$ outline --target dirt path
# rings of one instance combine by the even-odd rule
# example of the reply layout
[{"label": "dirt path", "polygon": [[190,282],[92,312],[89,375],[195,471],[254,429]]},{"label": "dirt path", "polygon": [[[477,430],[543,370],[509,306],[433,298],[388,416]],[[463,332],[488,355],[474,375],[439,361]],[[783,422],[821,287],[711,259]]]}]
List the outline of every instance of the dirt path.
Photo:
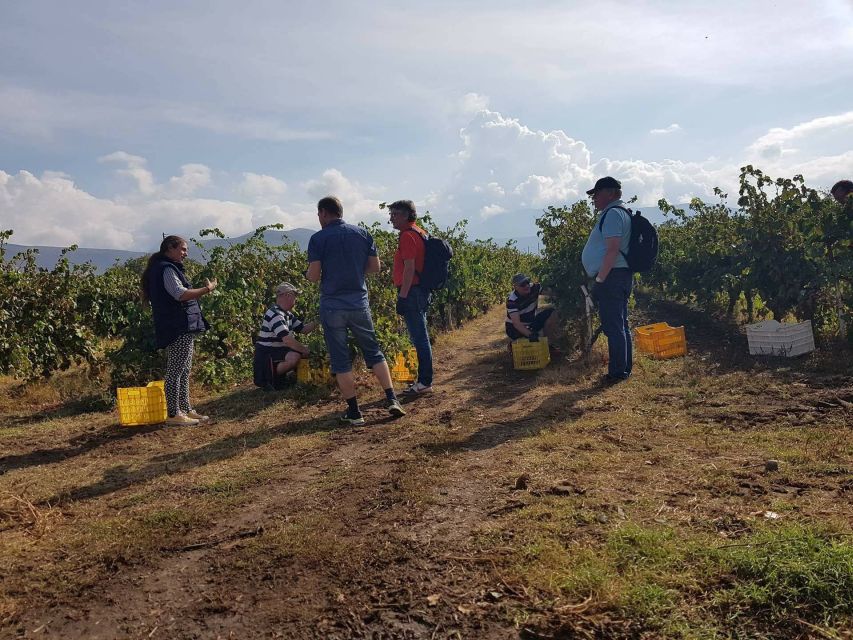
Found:
[{"label": "dirt path", "polygon": [[[157,539],[155,554],[114,564],[83,590],[40,605],[37,591],[29,595],[36,606],[13,616],[0,637],[121,638],[486,638],[549,637],[570,623],[575,637],[624,637],[634,635],[631,622],[585,615],[586,608],[558,601],[522,582],[507,557],[518,551],[512,518],[569,495],[579,513],[590,513],[590,523],[578,521],[577,540],[600,535],[595,529],[641,505],[643,491],[659,491],[657,517],[723,519],[733,490],[758,509],[760,492],[772,491],[767,479],[750,470],[740,471],[740,487],[690,486],[696,458],[724,467],[728,453],[707,436],[686,446],[683,434],[666,426],[666,402],[698,420],[748,428],[756,416],[777,416],[776,409],[756,411],[720,402],[710,391],[682,405],[684,391],[669,391],[664,384],[632,394],[625,385],[606,389],[595,382],[601,371],[563,362],[540,372],[514,372],[499,333],[500,308],[438,341],[435,393],[407,403],[407,417],[390,422],[376,402],[366,406],[367,426],[341,429],[333,423],[341,404],[336,399],[303,405],[297,415],[276,416],[274,399],[234,406],[225,397],[200,408],[221,418],[197,433],[197,440],[177,451],[163,431],[78,445],[82,467],[89,456],[128,456],[127,468],[110,468],[99,481],[56,490],[57,501],[78,517],[119,516],[151,484],[163,503],[193,498],[183,479],[206,467],[237,484],[250,473],[258,474],[232,501],[208,513],[201,529],[185,529],[173,540]],[[809,383],[785,392],[777,412],[837,421],[853,400],[849,376],[836,379],[825,392],[807,375]],[[783,489],[808,493],[808,510],[827,509],[849,488],[845,474]],[[698,363],[703,349],[715,347],[714,366],[730,368],[739,346],[721,346],[713,332],[697,337]],[[64,457],[44,452],[28,453],[24,442],[16,462],[35,455],[49,464],[63,464]],[[591,455],[601,449],[617,462],[604,465]],[[651,365],[638,375],[651,378],[661,373]],[[375,400],[378,393],[365,387],[360,396]],[[657,404],[643,408],[651,393]],[[732,395],[722,386],[718,396]]]},{"label": "dirt path", "polygon": [[[251,499],[200,534],[198,545],[223,542],[164,554],[148,566],[125,570],[90,591],[71,609],[54,608],[26,614],[19,628],[37,628],[57,638],[111,638],[118,632],[135,638],[153,632],[152,637],[374,637],[428,637],[435,631],[467,628],[461,614],[439,604],[458,596],[474,601],[491,585],[480,565],[465,560],[469,538],[489,511],[507,501],[506,479],[495,469],[496,446],[525,432],[525,423],[514,424],[514,416],[526,414],[530,405],[512,403],[533,387],[534,376],[511,383],[502,340],[491,329],[501,319],[497,311],[444,338],[437,352],[436,392],[407,404],[408,415],[401,421],[389,422],[375,402],[365,408],[368,426],[333,430],[327,447],[284,461],[270,482],[252,491]],[[279,531],[291,515],[308,511],[326,522],[325,538],[359,555],[358,567],[326,565],[322,557],[306,563],[298,558],[270,567],[261,584],[237,568],[250,531]],[[419,426],[437,425],[453,434],[473,425],[481,427],[471,441],[451,447],[465,456],[436,453],[443,444],[424,442]],[[342,469],[354,471],[350,480],[328,492],[315,490],[316,480]],[[411,473],[431,473],[439,483],[422,489],[429,493],[416,499],[406,495],[407,490],[421,491],[422,477],[411,478]],[[339,407],[338,401],[312,408],[303,423]],[[91,498],[117,489],[77,491],[76,498]],[[515,630],[489,629],[488,637],[517,636]],[[415,459],[422,459],[433,468],[419,471]],[[484,630],[492,625],[477,619],[472,627]],[[146,477],[142,472],[118,491]],[[215,424],[202,437],[215,438]],[[364,563],[364,553],[378,556]]]}]

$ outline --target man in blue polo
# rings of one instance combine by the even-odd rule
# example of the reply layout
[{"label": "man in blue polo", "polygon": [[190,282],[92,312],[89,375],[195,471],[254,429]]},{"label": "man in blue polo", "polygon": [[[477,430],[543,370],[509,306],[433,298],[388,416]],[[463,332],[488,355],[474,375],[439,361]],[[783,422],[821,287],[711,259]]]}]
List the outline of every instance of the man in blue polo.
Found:
[{"label": "man in blue polo", "polygon": [[335,375],[340,392],[347,403],[347,410],[340,420],[355,425],[365,424],[357,401],[354,376],[347,342],[348,331],[352,333],[362,352],[366,364],[373,372],[385,392],[387,409],[392,416],[406,415],[394,392],[389,368],[377,342],[369,304],[365,273],[378,273],[381,265],[373,238],[365,229],[343,222],[343,206],[338,198],[329,195],[319,201],[317,207],[321,230],[310,237],[307,251],[309,264],[306,276],[310,282],[320,282],[320,318],[331,363],[331,370]]},{"label": "man in blue polo", "polygon": [[622,200],[621,182],[609,176],[598,180],[593,188],[586,192],[592,199],[596,211],[600,212],[582,253],[582,262],[587,275],[595,280],[592,285],[592,295],[598,304],[602,330],[607,338],[609,356],[608,373],[603,377],[606,384],[618,383],[628,378],[632,369],[632,340],[628,320],[628,301],[631,294],[633,278],[625,257],[629,246],[631,234],[631,219]]}]

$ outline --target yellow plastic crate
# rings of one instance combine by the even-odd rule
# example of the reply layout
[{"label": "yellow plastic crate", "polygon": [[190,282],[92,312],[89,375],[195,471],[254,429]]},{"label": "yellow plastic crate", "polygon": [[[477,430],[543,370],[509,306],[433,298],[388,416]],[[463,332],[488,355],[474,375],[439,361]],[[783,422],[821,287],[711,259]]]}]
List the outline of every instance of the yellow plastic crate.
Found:
[{"label": "yellow plastic crate", "polygon": [[154,381],[143,387],[117,388],[117,398],[120,424],[124,426],[133,426],[162,423],[167,419],[167,408],[164,390],[164,381]]},{"label": "yellow plastic crate", "polygon": [[643,326],[635,329],[636,345],[638,350],[660,359],[672,358],[686,355],[687,350],[684,326],[670,327],[666,322]]},{"label": "yellow plastic crate", "polygon": [[398,353],[394,365],[391,369],[391,375],[394,382],[406,384],[414,382],[417,376],[418,366],[417,354],[415,349],[411,348],[402,353]]},{"label": "yellow plastic crate", "polygon": [[526,338],[520,338],[512,342],[512,352],[514,369],[519,370],[534,370],[544,368],[550,361],[550,356],[547,338],[542,337],[536,342],[531,342]]},{"label": "yellow plastic crate", "polygon": [[303,358],[299,362],[297,366],[297,382],[304,384],[312,384],[316,385],[331,384],[334,378],[330,370],[330,366],[326,363],[321,367],[311,367],[309,361]]}]

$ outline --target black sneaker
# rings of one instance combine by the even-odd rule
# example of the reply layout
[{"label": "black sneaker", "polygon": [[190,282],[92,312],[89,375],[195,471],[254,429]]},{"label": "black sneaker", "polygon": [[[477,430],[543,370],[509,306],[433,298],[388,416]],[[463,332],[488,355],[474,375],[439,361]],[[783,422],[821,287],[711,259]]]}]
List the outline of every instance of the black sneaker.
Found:
[{"label": "black sneaker", "polygon": [[342,423],[356,426],[366,424],[362,414],[360,412],[354,416],[350,415],[349,412],[345,412],[340,418],[340,422]]},{"label": "black sneaker", "polygon": [[403,408],[398,399],[394,398],[393,400],[386,400],[385,405],[386,408],[391,415],[395,417],[401,417],[407,414],[406,413]]},{"label": "black sneaker", "polygon": [[629,378],[623,377],[613,376],[609,374],[605,374],[601,380],[601,384],[607,386],[611,386],[625,381]]}]

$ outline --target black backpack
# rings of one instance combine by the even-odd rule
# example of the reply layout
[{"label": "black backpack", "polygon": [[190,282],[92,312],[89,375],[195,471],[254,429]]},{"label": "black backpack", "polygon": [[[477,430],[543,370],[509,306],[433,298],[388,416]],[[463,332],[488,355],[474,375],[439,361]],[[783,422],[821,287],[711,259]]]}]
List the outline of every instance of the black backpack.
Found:
[{"label": "black backpack", "polygon": [[[658,234],[656,229],[646,218],[642,216],[640,211],[633,213],[631,209],[627,209],[623,207],[611,207],[621,209],[627,212],[631,220],[631,234],[627,253],[620,251],[628,264],[629,268],[632,272],[646,272],[651,270],[655,264],[658,253]],[[602,231],[603,223],[609,208],[599,223],[599,231]]]},{"label": "black backpack", "polygon": [[414,229],[409,229],[424,240],[425,248],[423,271],[416,273],[419,277],[419,284],[424,290],[432,291],[444,288],[449,277],[449,264],[454,252],[446,240],[422,235]]}]

